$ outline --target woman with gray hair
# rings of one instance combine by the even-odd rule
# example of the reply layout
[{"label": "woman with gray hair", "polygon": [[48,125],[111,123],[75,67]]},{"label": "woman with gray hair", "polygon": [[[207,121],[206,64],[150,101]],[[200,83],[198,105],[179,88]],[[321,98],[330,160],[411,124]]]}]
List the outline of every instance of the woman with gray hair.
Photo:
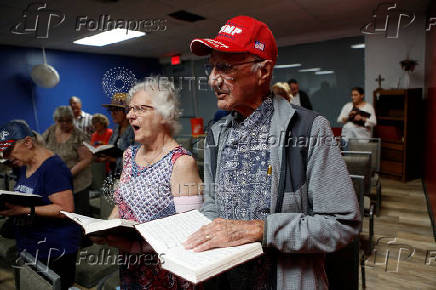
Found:
[{"label": "woman with gray hair", "polygon": [[[129,91],[130,99],[126,110],[128,120],[135,133],[135,141],[140,144],[130,146],[124,153],[123,160],[123,168],[119,185],[114,195],[116,205],[110,217],[133,220],[142,223],[172,215],[176,213],[200,208],[203,199],[199,187],[201,183],[196,163],[191,154],[174,140],[173,135],[179,128],[178,122],[179,112],[177,95],[173,84],[160,82],[157,78],[148,78],[143,82],[139,83]],[[121,289],[143,289],[147,287],[163,289],[191,288],[193,285],[160,268],[157,253],[155,261],[141,261],[133,265],[120,265]],[[104,239],[109,245],[118,247],[121,253],[128,256],[143,252],[154,252],[145,242],[129,240],[121,237],[108,236]]]},{"label": "woman with gray hair", "polygon": [[92,154],[83,144],[84,141],[89,143],[89,138],[80,130],[73,125],[73,113],[70,106],[58,106],[53,115],[55,124],[48,128],[43,134],[44,140],[48,149],[60,156],[70,170],[73,176],[73,188],[75,208],[77,213],[88,215],[90,210],[89,205],[89,190],[92,180],[92,175],[90,166],[92,159]]}]

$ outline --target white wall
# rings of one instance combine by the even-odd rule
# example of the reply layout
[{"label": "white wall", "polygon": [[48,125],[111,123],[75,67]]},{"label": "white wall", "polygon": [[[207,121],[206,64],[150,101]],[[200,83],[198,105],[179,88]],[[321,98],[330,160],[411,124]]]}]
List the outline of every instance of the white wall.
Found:
[{"label": "white wall", "polygon": [[382,88],[388,89],[397,87],[398,80],[403,73],[399,62],[407,58],[419,61],[411,78],[410,87],[415,87],[424,88],[425,82],[425,38],[426,34],[425,27],[425,14],[413,11],[416,13],[416,20],[408,27],[400,29],[398,38],[387,38],[383,35],[366,35],[365,40],[366,45],[365,52],[365,84],[366,100],[371,103],[373,102],[373,91],[378,88],[378,84],[375,80],[379,74],[385,79],[382,83]]}]

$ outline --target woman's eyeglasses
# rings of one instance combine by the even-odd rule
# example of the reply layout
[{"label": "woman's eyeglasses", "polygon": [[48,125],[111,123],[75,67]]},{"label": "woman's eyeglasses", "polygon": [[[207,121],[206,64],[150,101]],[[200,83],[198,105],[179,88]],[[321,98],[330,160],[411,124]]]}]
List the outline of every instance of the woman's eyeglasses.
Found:
[{"label": "woman's eyeglasses", "polygon": [[232,64],[205,64],[205,72],[207,76],[211,75],[213,70],[215,69],[215,73],[221,75],[228,75],[234,72],[234,67],[238,66],[251,63],[255,63],[263,61],[262,59],[256,59],[254,60]]},{"label": "woman's eyeglasses", "polygon": [[61,123],[72,123],[72,119],[67,119],[59,118],[55,120],[58,122]]},{"label": "woman's eyeglasses", "polygon": [[126,114],[127,114],[132,111],[136,114],[140,114],[145,113],[145,112],[154,110],[154,108],[153,106],[145,105],[137,105],[133,106],[126,106],[125,109]]}]

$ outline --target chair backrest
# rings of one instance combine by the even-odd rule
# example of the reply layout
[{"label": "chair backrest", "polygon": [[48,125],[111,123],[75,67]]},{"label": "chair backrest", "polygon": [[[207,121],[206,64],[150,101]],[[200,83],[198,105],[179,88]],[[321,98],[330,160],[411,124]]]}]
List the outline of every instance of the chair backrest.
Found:
[{"label": "chair backrest", "polygon": [[348,150],[351,151],[363,151],[372,152],[371,169],[372,167],[372,175],[375,173],[380,171],[380,167],[381,145],[381,139],[379,138],[370,138],[366,139],[349,139],[348,142]]},{"label": "chair backrest", "polygon": [[[364,203],[365,183],[365,177],[360,175],[350,175],[353,185],[353,187],[359,203],[359,208],[361,217],[363,220],[364,214]],[[360,231],[362,230],[362,222],[361,224]]]},{"label": "chair backrest", "polygon": [[101,190],[103,184],[106,177],[106,163],[102,162],[93,162],[91,165],[92,176],[92,180],[91,189],[94,190]]},{"label": "chair backrest", "polygon": [[39,261],[35,261],[35,258],[30,254],[26,252],[21,252],[19,258],[15,267],[16,277],[16,285],[18,290],[37,289],[46,289],[61,290],[61,277],[51,270],[44,264]]},{"label": "chair backrest", "polygon": [[199,137],[194,140],[194,143],[192,147],[192,152],[198,162],[203,162],[204,160],[204,150],[205,138],[203,137]]},{"label": "chair backrest", "polygon": [[174,138],[177,142],[179,144],[189,151],[192,152],[192,137],[188,136],[178,136]]},{"label": "chair backrest", "polygon": [[349,174],[353,175],[357,175],[364,176],[365,190],[365,194],[369,195],[371,186],[371,160],[372,152],[356,151],[342,151],[343,158],[346,164]]}]

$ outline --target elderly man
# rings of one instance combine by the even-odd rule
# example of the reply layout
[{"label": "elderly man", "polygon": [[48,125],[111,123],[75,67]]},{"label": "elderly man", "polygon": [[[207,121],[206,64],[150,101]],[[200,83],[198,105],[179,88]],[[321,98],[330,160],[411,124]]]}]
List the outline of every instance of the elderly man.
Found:
[{"label": "elderly man", "polygon": [[313,112],[291,104],[281,97],[272,97],[270,90],[271,75],[277,56],[276,42],[271,32],[265,24],[247,16],[239,16],[227,21],[215,39],[193,39],[190,50],[197,55],[210,55],[208,70],[210,86],[214,89],[219,108],[234,112],[215,124],[208,133],[205,149],[205,201],[202,213],[214,221],[191,235],[185,243],[185,247],[197,251],[204,251],[211,248],[234,246],[257,241],[262,242],[265,254],[224,273],[218,280],[222,284],[217,287],[228,287],[235,289],[327,289],[328,283],[324,268],[325,253],[332,252],[348,244],[359,231],[360,217],[357,202],[347,170],[335,143],[327,120]]},{"label": "elderly man", "polygon": [[74,96],[70,98],[69,103],[72,109],[74,116],[73,122],[75,126],[81,130],[90,137],[94,130],[93,128],[92,121],[92,115],[83,111],[82,108],[82,103],[79,97]]}]

